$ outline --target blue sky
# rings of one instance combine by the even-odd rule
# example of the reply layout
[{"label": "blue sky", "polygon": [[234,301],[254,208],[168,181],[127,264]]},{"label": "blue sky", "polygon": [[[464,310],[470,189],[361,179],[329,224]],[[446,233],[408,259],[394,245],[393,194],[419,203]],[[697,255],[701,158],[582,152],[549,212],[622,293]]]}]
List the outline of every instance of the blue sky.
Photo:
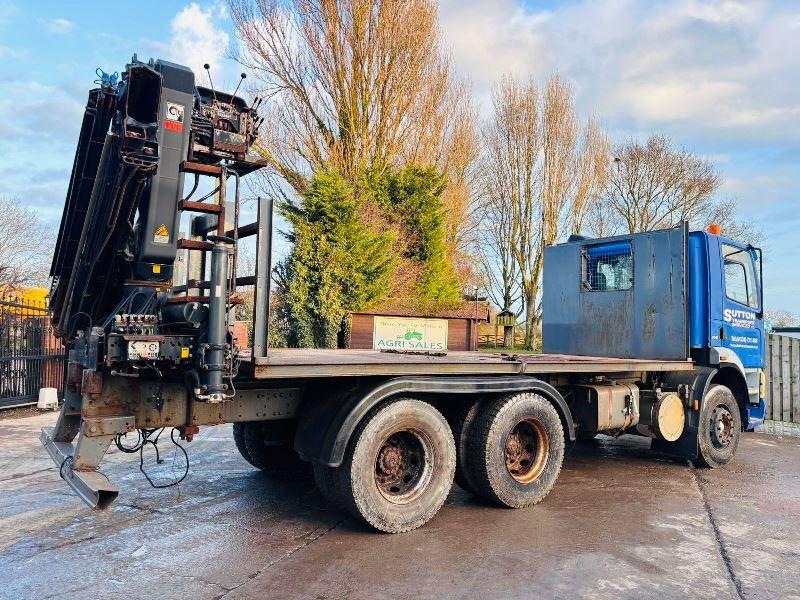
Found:
[{"label": "blue sky", "polygon": [[[720,195],[737,199],[741,216],[758,222],[766,231],[766,306],[800,313],[800,254],[798,250],[800,210],[800,2],[739,2],[734,0],[657,2],[641,0],[546,2],[510,0],[442,0],[441,27],[457,68],[472,81],[477,104],[485,112],[491,83],[504,72],[543,79],[556,70],[573,82],[579,111],[597,115],[615,140],[666,132],[675,141],[713,160],[726,179]],[[199,69],[204,62],[212,63],[216,87],[233,87],[241,69],[227,57],[234,38],[224,3],[153,0],[94,2],[0,0],[0,193],[20,196],[56,226],[61,212],[83,108],[96,68],[121,71],[134,51],[142,58],[163,57]]]}]

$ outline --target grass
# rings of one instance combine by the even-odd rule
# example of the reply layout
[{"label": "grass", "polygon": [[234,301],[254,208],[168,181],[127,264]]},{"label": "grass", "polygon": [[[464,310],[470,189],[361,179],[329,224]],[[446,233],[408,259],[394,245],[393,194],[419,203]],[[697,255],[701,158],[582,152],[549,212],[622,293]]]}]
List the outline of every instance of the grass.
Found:
[{"label": "grass", "polygon": [[540,353],[542,349],[538,348],[533,350],[526,350],[520,345],[508,348],[500,346],[488,345],[489,346],[479,345],[478,351],[482,352],[516,354],[525,354]]}]

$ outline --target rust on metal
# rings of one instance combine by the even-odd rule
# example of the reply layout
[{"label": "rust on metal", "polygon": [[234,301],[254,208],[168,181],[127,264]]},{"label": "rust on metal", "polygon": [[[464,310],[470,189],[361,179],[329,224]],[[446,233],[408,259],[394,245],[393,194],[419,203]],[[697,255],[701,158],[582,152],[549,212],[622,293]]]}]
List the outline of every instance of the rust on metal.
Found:
[{"label": "rust on metal", "polygon": [[180,165],[180,171],[187,173],[195,173],[214,176],[219,176],[221,172],[221,167],[214,165],[210,165],[188,161],[183,161]]},{"label": "rust on metal", "polygon": [[542,422],[534,418],[523,420],[516,424],[507,437],[505,447],[505,464],[510,475],[518,482],[524,484],[530,484],[537,480],[543,471],[549,456],[550,448],[550,438],[546,428]]},{"label": "rust on metal", "polygon": [[389,436],[383,444],[378,452],[375,465],[375,482],[381,494],[389,501],[398,504],[404,504],[412,501],[419,496],[424,489],[426,484],[425,477],[427,465],[426,446],[424,439],[415,432],[407,430],[396,432]]},{"label": "rust on metal", "polygon": [[80,395],[81,393],[83,367],[81,364],[74,362],[69,362],[67,366],[67,388]]},{"label": "rust on metal", "polygon": [[200,240],[190,240],[181,238],[177,240],[177,247],[180,249],[196,250],[207,251],[213,250],[213,243]]},{"label": "rust on metal", "polygon": [[135,418],[129,415],[127,416],[105,417],[87,417],[83,419],[83,434],[88,437],[95,437],[111,435],[133,431],[135,428]]},{"label": "rust on metal", "polygon": [[81,389],[83,394],[94,396],[99,396],[103,390],[103,378],[101,372],[85,369],[82,374],[82,380]]},{"label": "rust on metal", "polygon": [[221,205],[204,202],[185,200],[180,200],[178,206],[179,210],[196,212],[219,215],[222,209]]}]

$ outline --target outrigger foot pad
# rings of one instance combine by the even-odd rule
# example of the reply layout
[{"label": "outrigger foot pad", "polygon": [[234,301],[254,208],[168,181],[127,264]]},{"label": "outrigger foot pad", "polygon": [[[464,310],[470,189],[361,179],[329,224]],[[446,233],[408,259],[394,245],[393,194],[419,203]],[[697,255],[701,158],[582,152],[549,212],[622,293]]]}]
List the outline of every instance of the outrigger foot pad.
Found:
[{"label": "outrigger foot pad", "polygon": [[70,442],[58,442],[53,440],[53,427],[44,427],[40,436],[41,441],[51,458],[59,469],[59,474],[78,496],[92,508],[103,509],[107,507],[117,498],[119,491],[106,477],[95,469],[85,470],[74,469],[75,446]]}]

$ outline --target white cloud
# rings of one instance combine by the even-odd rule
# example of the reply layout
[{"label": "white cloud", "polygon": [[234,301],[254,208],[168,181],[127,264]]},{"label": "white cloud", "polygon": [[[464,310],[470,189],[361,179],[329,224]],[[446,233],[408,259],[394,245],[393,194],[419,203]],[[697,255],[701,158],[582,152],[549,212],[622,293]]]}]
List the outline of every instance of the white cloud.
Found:
[{"label": "white cloud", "polygon": [[58,35],[69,33],[74,30],[75,25],[73,22],[63,18],[56,18],[54,19],[43,19],[39,21],[46,29],[50,33]]},{"label": "white cloud", "polygon": [[513,0],[443,0],[441,15],[443,30],[459,69],[471,78],[484,107],[488,87],[505,72],[542,79],[557,70],[573,81],[580,110],[596,112],[614,127],[628,131],[657,129],[680,137],[701,131],[708,135],[744,139],[764,138],[795,139],[800,132],[800,43],[800,2],[787,4],[747,2],[734,0],[663,2],[636,0],[583,1],[561,5],[546,11],[534,11]]},{"label": "white cloud", "polygon": [[218,87],[223,79],[221,68],[228,49],[229,35],[218,25],[218,21],[227,19],[227,11],[223,4],[218,2],[205,9],[193,2],[183,8],[174,18],[171,23],[171,38],[168,48],[170,59],[176,62],[190,67],[194,72],[198,83],[205,82],[206,77],[203,67],[204,62],[210,64],[215,83]]}]

